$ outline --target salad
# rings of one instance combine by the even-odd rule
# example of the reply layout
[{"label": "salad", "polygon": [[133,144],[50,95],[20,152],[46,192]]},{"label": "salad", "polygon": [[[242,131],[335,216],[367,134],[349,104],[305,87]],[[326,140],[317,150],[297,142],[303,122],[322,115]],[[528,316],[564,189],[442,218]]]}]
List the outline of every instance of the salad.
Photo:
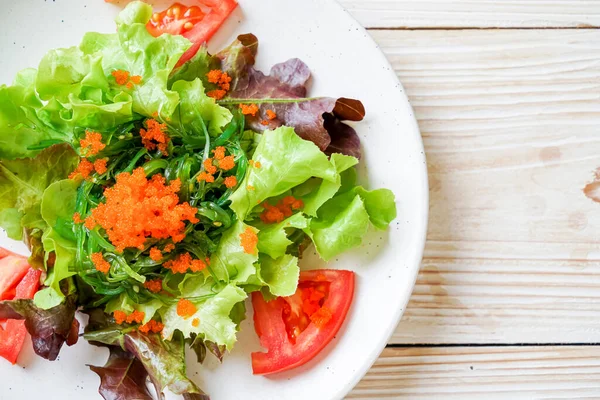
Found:
[{"label": "salad", "polygon": [[89,367],[101,377],[100,394],[106,399],[153,399],[145,383],[149,378],[160,398],[166,389],[190,399],[209,399],[187,376],[183,350],[189,345],[201,363],[209,353],[222,360],[233,347],[248,304],[253,304],[255,330],[265,351],[250,354],[254,374],[272,374],[306,364],[330,342],[342,326],[352,302],[356,278],[350,270],[300,270],[299,261],[310,247],[325,261],[358,246],[369,229],[385,230],[396,215],[395,196],[387,189],[368,190],[357,184],[356,168],[361,156],[359,135],[345,121],[362,121],[366,111],[358,99],[308,97],[309,68],[297,58],[273,66],[268,75],[254,68],[259,41],[252,33],[239,36],[230,46],[215,54],[208,54],[205,44],[237,5],[234,0],[211,0],[190,8],[177,3],[160,14],[143,2],[131,2],[116,18],[116,34],[86,33],[78,47],[52,50],[45,55],[37,68],[20,71],[11,86],[0,85],[0,225],[11,239],[26,241],[32,255],[27,259],[0,248],[0,346],[0,356],[15,364],[28,332],[37,356],[56,361],[63,344],[74,345],[81,334],[77,311],[88,315],[83,338],[93,344],[109,348],[111,354],[105,366]]}]

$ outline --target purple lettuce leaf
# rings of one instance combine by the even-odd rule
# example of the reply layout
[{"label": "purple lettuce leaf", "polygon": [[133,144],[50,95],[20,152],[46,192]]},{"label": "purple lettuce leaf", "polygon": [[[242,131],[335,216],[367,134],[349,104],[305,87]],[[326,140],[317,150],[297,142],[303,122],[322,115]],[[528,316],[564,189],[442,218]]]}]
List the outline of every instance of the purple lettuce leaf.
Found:
[{"label": "purple lettuce leaf", "polygon": [[157,334],[144,334],[137,331],[135,327],[126,327],[116,324],[113,318],[107,315],[100,309],[95,309],[86,312],[90,318],[83,337],[92,344],[103,346],[118,346],[130,353],[140,362],[147,372],[148,376],[154,385],[160,398],[164,398],[162,393],[167,388],[174,393],[182,395],[187,399],[194,400],[209,400],[208,396],[197,387],[186,375],[183,339],[175,338],[171,341],[165,341]]},{"label": "purple lettuce leaf", "polygon": [[26,300],[22,299],[10,301],[4,301],[0,302],[0,319],[16,319],[25,320],[25,325],[32,339],[33,347],[36,354],[45,359],[52,361],[56,360],[62,347],[65,342],[70,345],[74,344],[77,340],[77,335],[73,335],[73,332],[78,329],[79,325],[75,319],[76,303],[76,297],[72,295],[66,298],[65,302],[55,307],[48,310],[43,310],[38,308],[34,305],[32,300]]},{"label": "purple lettuce leaf", "polygon": [[106,365],[102,367],[96,366],[89,366],[91,370],[98,374],[101,380],[99,391],[100,395],[106,400],[154,400],[146,385],[148,374],[142,363],[130,353],[123,351],[120,347],[110,347],[110,348],[110,355]]},{"label": "purple lettuce leaf", "polygon": [[[297,134],[305,140],[310,140],[327,153],[340,152],[360,158],[360,141],[354,129],[341,121],[361,121],[364,117],[365,111],[361,101],[344,98],[307,98],[307,84],[311,76],[308,66],[299,59],[291,59],[283,63],[274,65],[268,75],[254,69],[254,57],[259,43],[253,35],[245,35],[232,43],[230,47],[217,55],[222,61],[221,68],[233,77],[231,89],[226,98],[220,101],[220,104],[234,107],[244,103],[253,103],[258,105],[260,109],[256,116],[247,116],[247,122],[252,129],[259,132],[284,125],[294,127]],[[275,111],[276,116],[273,120],[268,118],[267,110]],[[252,50],[246,47],[247,43],[251,44]]]},{"label": "purple lettuce leaf", "polygon": [[[259,112],[254,116],[246,116],[248,126],[255,131],[260,132],[284,125],[293,127],[298,135],[313,142],[322,150],[329,154],[337,152],[360,157],[360,141],[354,129],[341,121],[360,121],[365,117],[365,111],[361,102],[355,99],[322,97],[307,98],[307,84],[311,76],[310,70],[305,63],[298,59],[291,59],[283,63],[274,65],[268,76],[254,68],[256,55],[258,50],[258,40],[253,34],[241,35],[227,48],[211,57],[205,50],[173,73],[172,78],[190,80],[200,77],[204,82],[207,90],[214,90],[220,88],[206,81],[206,72],[217,65],[232,78],[231,87],[225,98],[218,103],[235,110],[241,104],[253,103],[259,105]],[[275,112],[277,117],[269,120],[267,110]]]},{"label": "purple lettuce leaf", "polygon": [[330,133],[331,141],[325,152],[329,155],[333,153],[341,153],[347,155],[353,156],[360,159],[361,155],[360,146],[360,139],[354,129],[348,125],[340,121],[340,120],[329,115],[325,115],[325,120],[324,125],[327,131]]},{"label": "purple lettuce leaf", "polygon": [[157,393],[162,394],[165,388],[176,394],[184,395],[184,398],[198,400],[209,400],[209,397],[198,388],[192,381],[187,378],[185,361],[183,340],[174,338],[172,341],[165,341],[157,334],[143,334],[137,331],[125,335],[125,349],[133,354],[137,359],[141,361],[156,389]]}]

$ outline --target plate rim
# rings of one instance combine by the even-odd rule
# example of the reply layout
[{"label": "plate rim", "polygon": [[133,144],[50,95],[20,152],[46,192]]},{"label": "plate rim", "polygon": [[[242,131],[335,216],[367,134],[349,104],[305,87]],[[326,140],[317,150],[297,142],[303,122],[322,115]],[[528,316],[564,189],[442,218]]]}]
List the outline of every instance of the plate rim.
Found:
[{"label": "plate rim", "polygon": [[[377,64],[388,67],[390,76],[390,82],[397,83],[398,98],[401,109],[397,113],[407,113],[403,135],[407,136],[407,139],[414,143],[415,151],[409,155],[414,156],[414,164],[420,166],[409,173],[414,176],[414,187],[417,191],[416,195],[420,202],[419,207],[407,210],[411,213],[417,211],[412,218],[413,222],[411,229],[413,246],[406,248],[403,258],[404,259],[406,290],[400,293],[387,314],[389,315],[381,325],[379,339],[369,345],[372,349],[362,363],[356,366],[356,370],[345,377],[337,390],[332,395],[332,399],[343,398],[360,382],[380,356],[394,333],[405,311],[414,288],[419,271],[425,247],[427,233],[429,213],[429,188],[427,164],[423,141],[417,120],[412,106],[400,80],[394,71],[390,62],[368,31],[338,0],[328,0],[329,5],[340,12],[340,20],[346,19],[348,24],[365,34],[365,46],[370,46],[377,51]],[[396,193],[398,202],[402,204],[402,197],[400,193]],[[118,2],[119,6],[123,6],[122,2]],[[394,245],[388,242],[387,246]],[[334,343],[328,346],[333,347]],[[390,259],[390,263],[395,261]]]},{"label": "plate rim", "polygon": [[422,166],[417,172],[420,176],[421,189],[424,206],[420,218],[414,218],[418,223],[416,231],[420,230],[418,245],[409,266],[411,267],[410,290],[406,292],[400,306],[394,309],[395,314],[389,319],[390,323],[380,341],[369,356],[368,361],[357,368],[356,372],[344,388],[338,391],[337,399],[343,399],[362,380],[383,352],[398,326],[405,311],[415,286],[424,252],[428,228],[429,216],[429,184],[427,162],[422,135],[414,111],[401,81],[395,73],[392,65],[369,32],[358,20],[355,16],[348,12],[344,6],[337,0],[328,0],[344,14],[352,23],[366,34],[366,38],[377,51],[382,64],[388,67],[398,85],[398,90],[404,101],[404,106],[410,110],[410,118],[411,132],[415,137],[416,142],[421,151],[417,156]]}]

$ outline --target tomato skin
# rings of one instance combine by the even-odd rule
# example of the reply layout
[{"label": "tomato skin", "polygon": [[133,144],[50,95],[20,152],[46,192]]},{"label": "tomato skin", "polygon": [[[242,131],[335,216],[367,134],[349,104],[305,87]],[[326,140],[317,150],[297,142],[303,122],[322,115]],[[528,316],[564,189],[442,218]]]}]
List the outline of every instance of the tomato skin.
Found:
[{"label": "tomato skin", "polygon": [[[152,35],[156,37],[163,33],[180,34],[191,41],[192,45],[182,56],[176,65],[177,68],[189,60],[196,54],[200,47],[210,39],[239,4],[234,0],[198,0],[198,3],[212,9],[206,14],[202,13],[192,12],[193,15],[186,17],[185,13],[189,8],[177,3],[176,3],[168,9],[162,12],[157,14],[156,21],[154,15],[147,25],[147,29]],[[173,10],[173,7],[178,7],[182,12],[182,18],[167,17],[168,10]],[[184,25],[188,22],[194,25],[191,29],[187,29]],[[198,9],[198,7],[190,7],[189,9]]]},{"label": "tomato skin", "polygon": [[355,283],[355,276],[353,272],[341,270],[315,270],[300,272],[300,283],[310,281],[314,282],[325,281],[330,283],[328,295],[322,306],[332,311],[331,320],[325,325],[319,328],[314,323],[310,323],[301,333],[297,335],[295,345],[290,340],[285,323],[282,316],[283,311],[286,306],[286,299],[279,297],[267,303],[260,292],[253,292],[252,298],[255,328],[261,344],[268,352],[252,352],[252,366],[254,375],[263,375],[281,372],[301,366],[315,357],[334,337],[342,326],[353,299]]},{"label": "tomato skin", "polygon": [[36,270],[32,268],[29,268],[28,272],[17,286],[15,299],[32,299],[37,291],[40,285],[40,279],[42,272],[41,270]]},{"label": "tomato skin", "polygon": [[14,296],[16,293],[12,291],[27,273],[30,268],[25,257],[14,255],[9,255],[0,259],[0,299],[4,300],[13,298],[10,295]]},{"label": "tomato skin", "polygon": [[[0,356],[6,359],[14,365],[21,351],[27,336],[27,331],[25,325],[25,321],[21,320],[8,320],[4,329],[0,328]],[[42,272],[28,267],[26,274],[17,286],[15,290],[15,299],[32,299],[34,295],[39,287],[39,283]]]}]

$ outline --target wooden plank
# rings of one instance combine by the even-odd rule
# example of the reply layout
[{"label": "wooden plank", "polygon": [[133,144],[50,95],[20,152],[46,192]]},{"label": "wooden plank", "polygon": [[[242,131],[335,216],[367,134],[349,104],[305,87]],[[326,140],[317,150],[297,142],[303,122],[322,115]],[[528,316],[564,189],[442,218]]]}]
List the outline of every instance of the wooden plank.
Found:
[{"label": "wooden plank", "polygon": [[432,0],[339,0],[341,4],[365,26],[371,28],[495,28],[538,28],[561,27],[600,27],[600,2],[593,0]]},{"label": "wooden plank", "polygon": [[500,347],[406,348],[388,348],[365,377],[347,398],[352,399],[393,399],[404,398],[414,400],[455,399],[459,400],[478,399],[568,399],[598,398],[600,391],[600,347]]},{"label": "wooden plank", "polygon": [[394,336],[392,343],[481,343],[600,342],[600,205],[585,196],[582,190],[594,177],[594,172],[600,165],[600,30],[466,30],[462,31],[375,31],[371,32],[399,75],[419,121],[427,153],[430,183],[430,222],[423,269],[403,321]]}]

